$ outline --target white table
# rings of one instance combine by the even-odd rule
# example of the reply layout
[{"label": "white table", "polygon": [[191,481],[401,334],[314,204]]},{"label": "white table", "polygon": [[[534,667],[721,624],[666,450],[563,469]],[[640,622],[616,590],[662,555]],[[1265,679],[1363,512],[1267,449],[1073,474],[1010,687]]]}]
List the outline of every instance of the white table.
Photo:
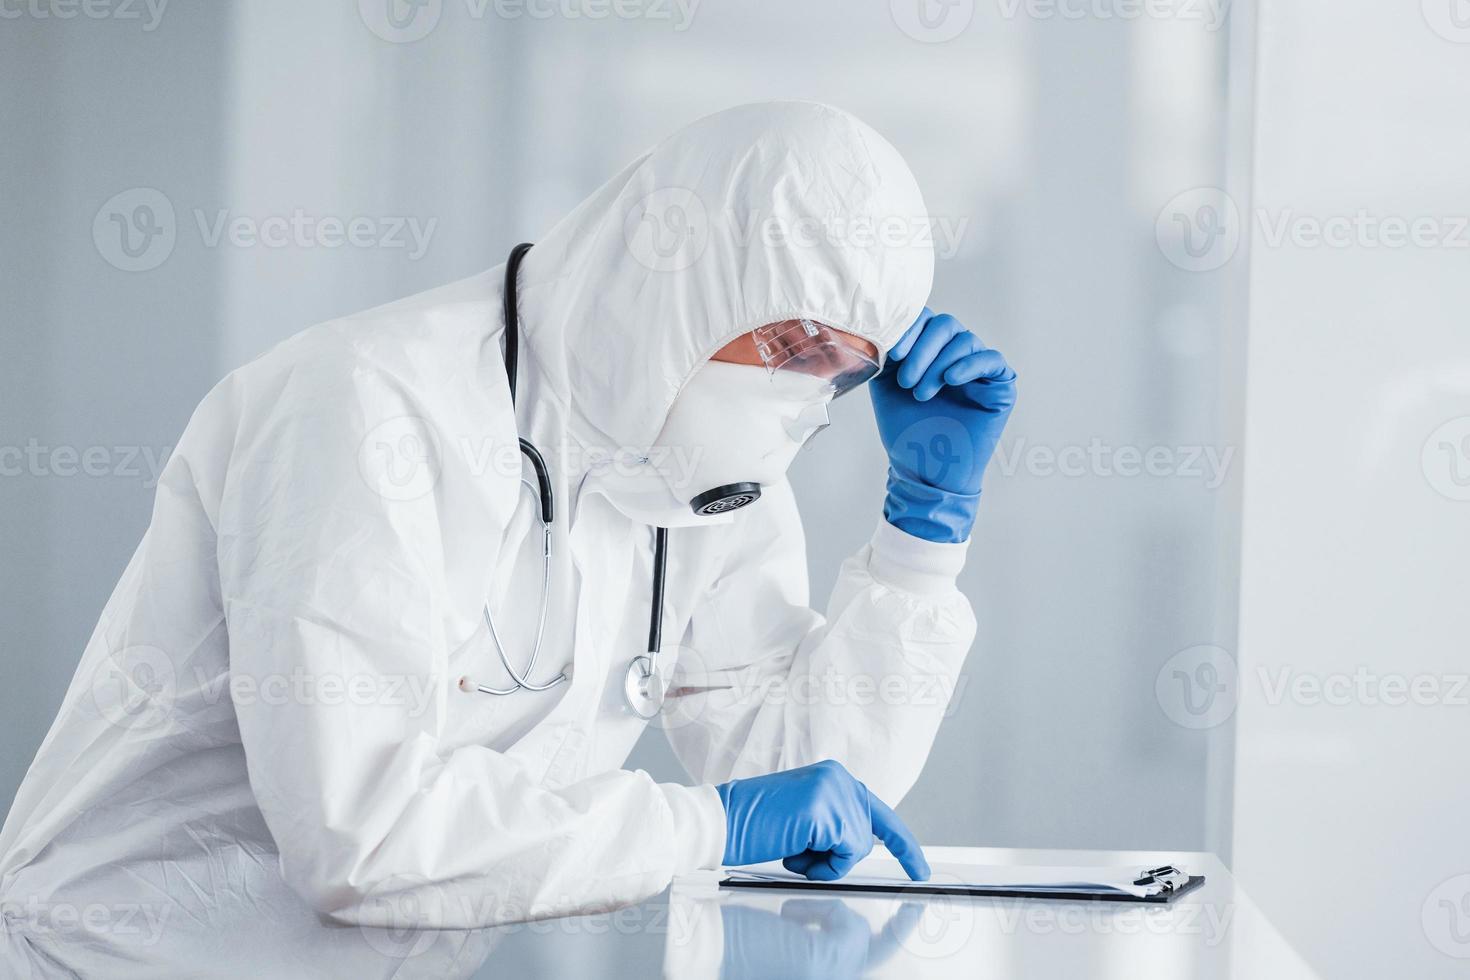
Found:
[{"label": "white table", "polygon": [[1153,866],[1169,862],[1207,878],[1204,885],[1166,906],[1105,902],[957,898],[946,896],[882,897],[830,891],[800,892],[718,888],[714,872],[681,877],[664,896],[622,912],[516,927],[498,943],[474,977],[533,976],[621,977],[662,975],[673,978],[840,977],[965,978],[1208,978],[1288,978],[1316,976],[1235,884],[1229,873],[1212,854],[1173,852],[1057,851],[933,847],[925,850],[932,862],[1026,865]]},{"label": "white table", "polygon": [[174,916],[160,936],[118,929],[63,939],[0,930],[0,976],[36,979],[78,975],[123,980],[181,977],[351,978],[358,980],[533,977],[820,978],[831,980],[854,977],[1073,978],[1286,980],[1313,975],[1212,856],[1202,854],[927,848],[931,863],[1147,867],[1171,862],[1208,880],[1168,906],[1098,902],[846,894],[826,889],[801,892],[719,888],[715,872],[686,876],[655,899],[614,912],[467,931],[419,928],[413,907],[402,908],[402,929],[358,928],[324,922],[289,892],[203,905],[194,914]]}]

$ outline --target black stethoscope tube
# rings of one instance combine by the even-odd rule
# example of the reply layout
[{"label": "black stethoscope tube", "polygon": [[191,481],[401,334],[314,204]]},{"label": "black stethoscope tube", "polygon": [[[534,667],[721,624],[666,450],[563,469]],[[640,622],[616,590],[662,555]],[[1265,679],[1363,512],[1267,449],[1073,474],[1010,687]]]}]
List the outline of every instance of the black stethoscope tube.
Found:
[{"label": "black stethoscope tube", "polygon": [[647,649],[651,658],[656,658],[661,649],[661,634],[667,551],[668,529],[656,526],[652,578],[652,592],[649,634]]},{"label": "black stethoscope tube", "polygon": [[[513,248],[507,259],[503,295],[504,337],[504,364],[513,408],[516,402],[518,365],[518,273],[521,262],[533,243],[521,243]],[[661,647],[662,616],[665,588],[668,544],[668,529],[663,527],[655,527],[649,635],[647,648],[650,672],[655,671]],[[531,442],[519,437],[519,447],[535,471],[542,523],[549,529],[553,519],[554,500],[549,471],[543,457]]]}]

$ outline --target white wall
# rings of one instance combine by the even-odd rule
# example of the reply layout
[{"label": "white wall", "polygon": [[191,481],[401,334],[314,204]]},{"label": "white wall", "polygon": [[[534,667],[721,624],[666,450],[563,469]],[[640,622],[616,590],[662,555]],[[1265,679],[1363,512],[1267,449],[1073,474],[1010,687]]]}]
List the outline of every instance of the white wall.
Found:
[{"label": "white wall", "polygon": [[[1464,976],[1470,968],[1470,786],[1465,763],[1470,710],[1466,565],[1470,538],[1470,230],[1470,7],[1452,0],[1389,4],[1376,0],[1260,0],[1254,205],[1249,231],[1251,291],[1233,864],[1244,886],[1326,977]],[[1310,228],[1334,218],[1356,219],[1365,230],[1340,247],[1311,241]],[[1387,248],[1376,235],[1395,236],[1398,219],[1424,219],[1426,242]],[[1275,240],[1283,220],[1308,238]]]},{"label": "white wall", "polygon": [[[223,199],[229,12],[215,5],[180,5],[155,24],[142,4],[92,6],[128,12],[139,19],[36,19],[24,11],[53,9],[45,4],[11,4],[0,22],[0,200],[0,734],[0,809],[6,809],[53,717],[103,605],[148,523],[157,475],[196,403],[219,377],[220,253],[179,242],[165,262],[146,272],[128,272],[107,260],[122,258],[109,213],[131,218],[138,188],[153,189],[179,202]],[[100,214],[103,235],[93,238]]]}]

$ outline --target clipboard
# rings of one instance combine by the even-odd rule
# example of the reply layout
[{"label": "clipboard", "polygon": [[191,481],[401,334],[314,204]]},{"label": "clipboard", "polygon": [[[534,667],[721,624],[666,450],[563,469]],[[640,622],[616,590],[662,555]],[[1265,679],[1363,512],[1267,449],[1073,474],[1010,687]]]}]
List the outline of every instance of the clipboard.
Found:
[{"label": "clipboard", "polygon": [[1170,864],[1142,870],[1126,881],[1077,882],[1066,884],[1029,884],[1019,880],[1006,883],[964,882],[920,882],[897,879],[876,880],[869,878],[841,879],[829,882],[812,881],[794,876],[727,869],[719,881],[721,888],[821,891],[894,895],[939,895],[990,898],[1036,898],[1054,900],[1119,902],[1165,905],[1201,886],[1206,878],[1201,875],[1190,875]]}]

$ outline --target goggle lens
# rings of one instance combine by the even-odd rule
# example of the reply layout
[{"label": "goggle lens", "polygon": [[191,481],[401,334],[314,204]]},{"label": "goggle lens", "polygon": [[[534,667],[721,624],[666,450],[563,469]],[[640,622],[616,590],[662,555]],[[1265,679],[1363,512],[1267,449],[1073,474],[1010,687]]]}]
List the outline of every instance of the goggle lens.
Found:
[{"label": "goggle lens", "polygon": [[770,372],[791,371],[822,379],[831,384],[834,399],[872,379],[880,371],[878,362],[833,329],[806,319],[766,325],[751,332],[757,349],[763,362]]}]

